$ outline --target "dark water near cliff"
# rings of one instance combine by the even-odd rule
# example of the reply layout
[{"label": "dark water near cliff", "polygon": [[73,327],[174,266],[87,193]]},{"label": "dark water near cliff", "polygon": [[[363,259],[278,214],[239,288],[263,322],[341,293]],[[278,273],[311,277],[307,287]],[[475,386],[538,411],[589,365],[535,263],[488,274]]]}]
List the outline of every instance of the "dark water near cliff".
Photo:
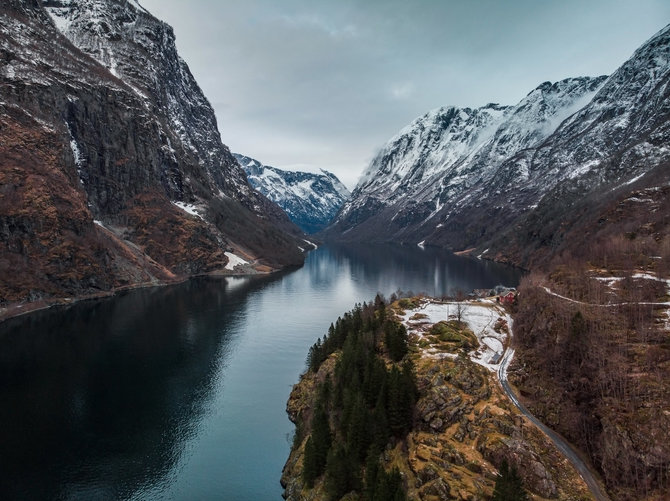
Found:
[{"label": "dark water near cliff", "polygon": [[50,310],[0,324],[0,499],[169,500],[281,500],[280,473],[289,451],[293,427],[285,413],[285,400],[303,368],[308,347],[327,330],[328,325],[357,302],[372,299],[378,290],[387,295],[399,289],[441,295],[449,292],[518,282],[520,272],[491,263],[458,257],[429,248],[375,247],[322,248],[310,254],[304,267],[294,272],[260,278],[197,279],[177,286],[134,291],[109,299],[78,304],[67,309]]}]

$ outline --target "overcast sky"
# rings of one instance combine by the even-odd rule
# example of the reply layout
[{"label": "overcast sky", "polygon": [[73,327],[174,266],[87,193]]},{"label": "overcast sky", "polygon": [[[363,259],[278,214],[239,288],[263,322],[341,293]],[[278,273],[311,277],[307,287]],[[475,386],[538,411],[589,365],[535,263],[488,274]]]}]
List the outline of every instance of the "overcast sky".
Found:
[{"label": "overcast sky", "polygon": [[634,50],[670,21],[670,0],[661,0],[307,0],[139,0],[146,9],[175,28],[178,49],[216,111],[222,139],[233,150],[279,168],[314,171],[322,168],[332,171],[350,188],[381,146],[411,120],[438,106],[450,105],[476,107],[492,102],[515,104],[540,83],[574,76],[609,74],[624,62]]}]

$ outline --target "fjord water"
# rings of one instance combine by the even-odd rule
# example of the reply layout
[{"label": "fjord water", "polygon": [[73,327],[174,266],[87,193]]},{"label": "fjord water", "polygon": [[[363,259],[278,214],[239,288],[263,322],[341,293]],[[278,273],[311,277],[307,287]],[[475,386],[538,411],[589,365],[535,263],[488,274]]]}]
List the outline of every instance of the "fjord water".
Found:
[{"label": "fjord water", "polygon": [[397,289],[439,295],[502,284],[517,285],[520,271],[489,262],[460,257],[439,250],[391,246],[360,246],[356,247],[323,247],[309,254],[303,269],[267,277],[195,279],[176,286],[131,291],[108,299],[80,303],[69,308],[49,310],[0,323],[0,499],[173,500],[280,500],[282,491],[279,482],[282,467],[288,455],[293,427],[285,414],[285,404],[292,387],[303,370],[308,347],[325,333],[330,323],[356,303],[372,299],[378,291],[388,296]]}]

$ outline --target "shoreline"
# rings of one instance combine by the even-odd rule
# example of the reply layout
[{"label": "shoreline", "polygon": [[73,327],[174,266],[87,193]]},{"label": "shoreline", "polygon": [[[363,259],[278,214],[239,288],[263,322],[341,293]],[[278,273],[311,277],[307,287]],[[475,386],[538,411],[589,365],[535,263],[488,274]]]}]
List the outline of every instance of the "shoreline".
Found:
[{"label": "shoreline", "polygon": [[73,305],[81,302],[109,298],[123,292],[154,287],[163,287],[181,284],[189,280],[202,277],[243,277],[266,276],[300,267],[288,266],[287,267],[268,271],[255,270],[255,272],[236,272],[232,270],[216,270],[209,273],[179,276],[172,280],[136,283],[118,287],[104,291],[76,296],[56,297],[41,299],[31,302],[16,302],[0,307],[0,325],[8,320],[56,307]]}]

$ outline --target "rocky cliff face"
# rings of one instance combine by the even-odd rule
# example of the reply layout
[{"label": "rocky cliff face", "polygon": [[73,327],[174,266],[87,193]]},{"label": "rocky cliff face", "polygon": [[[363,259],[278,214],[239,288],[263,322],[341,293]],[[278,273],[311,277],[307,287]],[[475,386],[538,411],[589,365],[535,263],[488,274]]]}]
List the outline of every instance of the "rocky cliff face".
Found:
[{"label": "rocky cliff face", "polygon": [[222,144],[212,109],[176,51],[172,29],[149,14],[136,3],[123,0],[55,1],[12,0],[0,8],[0,115],[2,141],[0,207],[2,302],[96,293],[127,285],[168,280],[222,269],[228,260],[224,252],[231,249],[269,269],[303,262],[295,236],[300,234],[277,206],[253,190],[226,146]]},{"label": "rocky cliff face", "polygon": [[286,171],[262,164],[255,159],[234,153],[235,157],[246,172],[249,182],[254,188],[281,207],[288,215],[290,219],[304,231],[309,234],[315,233],[325,228],[330,222],[350,195],[349,191],[334,174],[324,171],[320,174],[302,172]]},{"label": "rocky cliff face", "polygon": [[[507,257],[525,265],[533,258],[519,251],[525,245],[544,246],[560,244],[555,239],[549,242],[535,237],[556,218],[555,206],[566,215],[586,196],[597,202],[606,193],[659,168],[670,156],[668,127],[670,26],[650,40],[610,77],[568,79],[554,84],[543,83],[514,107],[488,105],[478,109],[440,108],[421,117],[404,129],[384,147],[365,173],[328,232],[330,237],[348,240],[393,240],[414,243],[422,242],[459,249],[478,246],[482,252],[490,247],[489,256]],[[534,237],[517,241],[520,234]]]}]

